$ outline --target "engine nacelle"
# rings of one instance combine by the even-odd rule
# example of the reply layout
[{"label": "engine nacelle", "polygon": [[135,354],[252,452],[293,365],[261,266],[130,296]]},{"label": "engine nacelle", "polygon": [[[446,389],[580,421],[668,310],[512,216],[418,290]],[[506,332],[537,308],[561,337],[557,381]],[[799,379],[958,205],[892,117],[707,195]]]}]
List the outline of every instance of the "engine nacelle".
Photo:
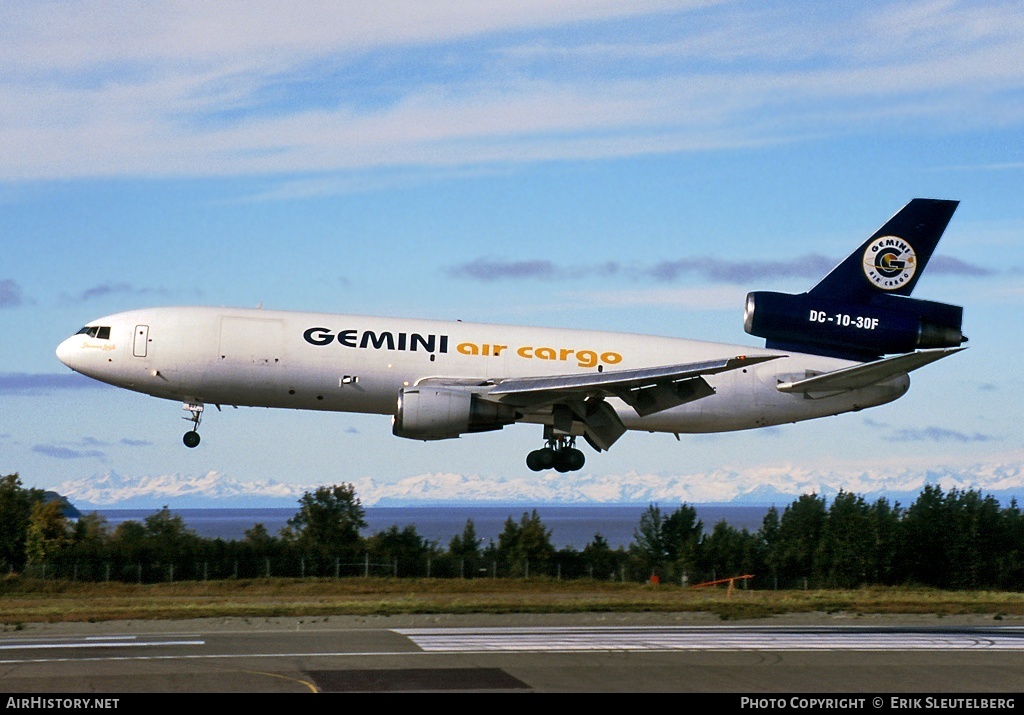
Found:
[{"label": "engine nacelle", "polygon": [[393,419],[393,434],[400,437],[421,440],[438,440],[458,437],[462,434],[496,430],[514,422],[521,416],[510,406],[484,400],[472,392],[447,388],[436,388],[428,386],[404,388],[399,391],[396,415]]},{"label": "engine nacelle", "polygon": [[876,295],[866,302],[849,303],[818,298],[805,293],[797,295],[771,292],[754,292],[747,295],[743,327],[750,334],[767,339],[767,347],[858,359],[871,359],[887,354],[911,352],[918,349],[956,347],[967,341],[961,332],[963,307],[891,295]]}]

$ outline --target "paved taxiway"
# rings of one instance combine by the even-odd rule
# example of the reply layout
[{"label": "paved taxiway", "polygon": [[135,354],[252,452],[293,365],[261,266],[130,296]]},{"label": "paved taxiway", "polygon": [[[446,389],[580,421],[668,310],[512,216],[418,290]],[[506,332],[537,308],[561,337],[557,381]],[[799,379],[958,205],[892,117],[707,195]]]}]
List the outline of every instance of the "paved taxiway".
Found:
[{"label": "paved taxiway", "polygon": [[793,616],[745,622],[724,622],[705,614],[579,614],[556,615],[337,617],[29,625],[0,634],[0,691],[15,693],[499,691],[508,692],[954,692],[1017,692],[1024,681],[1024,619],[995,620],[991,617],[893,617]]}]

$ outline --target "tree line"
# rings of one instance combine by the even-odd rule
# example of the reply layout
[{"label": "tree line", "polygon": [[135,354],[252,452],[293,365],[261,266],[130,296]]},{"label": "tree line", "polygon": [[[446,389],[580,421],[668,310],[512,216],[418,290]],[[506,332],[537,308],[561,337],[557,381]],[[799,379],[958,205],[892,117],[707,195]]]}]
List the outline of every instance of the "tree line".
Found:
[{"label": "tree line", "polygon": [[882,498],[870,503],[852,492],[841,491],[830,501],[816,494],[803,495],[781,510],[769,508],[759,530],[738,529],[721,520],[707,532],[694,507],[683,504],[669,511],[652,504],[641,513],[630,545],[613,549],[599,532],[583,549],[553,547],[549,530],[535,510],[507,520],[497,540],[483,545],[472,520],[444,546],[420,536],[414,525],[389,528],[364,537],[365,512],[352,484],[325,486],[302,495],[295,516],[275,535],[258,522],[239,540],[200,537],[166,507],[139,521],[124,521],[112,529],[96,512],[69,521],[60,503],[46,500],[41,490],[23,487],[17,474],[0,477],[0,568],[11,574],[92,581],[122,580],[143,582],[234,578],[379,576],[458,578],[534,577],[671,582],[691,585],[748,574],[751,589],[852,588],[867,585],[921,585],[950,589],[1024,590],[1024,518],[1015,501],[1003,508],[995,498],[975,491],[926,486],[909,508]]}]

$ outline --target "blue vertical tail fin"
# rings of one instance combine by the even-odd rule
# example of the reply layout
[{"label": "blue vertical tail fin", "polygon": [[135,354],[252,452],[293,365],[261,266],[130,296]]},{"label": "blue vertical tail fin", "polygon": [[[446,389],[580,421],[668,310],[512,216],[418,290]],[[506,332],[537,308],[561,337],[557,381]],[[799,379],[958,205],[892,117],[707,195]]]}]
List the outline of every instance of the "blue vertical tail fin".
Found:
[{"label": "blue vertical tail fin", "polygon": [[916,198],[907,204],[851,254],[809,291],[808,295],[861,302],[870,300],[873,295],[883,294],[909,296],[923,272],[936,246],[958,205],[959,201]]}]

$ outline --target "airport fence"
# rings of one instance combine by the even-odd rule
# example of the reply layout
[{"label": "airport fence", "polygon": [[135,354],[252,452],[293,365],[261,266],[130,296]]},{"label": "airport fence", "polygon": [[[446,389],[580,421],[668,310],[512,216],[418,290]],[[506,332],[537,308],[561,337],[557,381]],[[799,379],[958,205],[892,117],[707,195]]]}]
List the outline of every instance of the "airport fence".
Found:
[{"label": "airport fence", "polygon": [[481,557],[470,558],[439,554],[416,557],[384,557],[364,553],[340,555],[268,555],[232,558],[131,559],[89,558],[67,558],[25,565],[21,571],[24,576],[37,579],[79,582],[115,582],[144,584],[212,580],[276,578],[344,578],[367,577],[461,579],[498,578],[548,578],[560,580],[650,581],[650,574],[624,557],[619,563],[594,563],[578,558],[568,558],[533,561],[522,559],[512,562]]},{"label": "airport fence", "polygon": [[[397,578],[478,579],[507,579],[544,578],[558,580],[591,580],[695,586],[713,581],[721,581],[725,589],[728,578],[740,576],[741,572],[661,567],[653,568],[624,552],[618,560],[595,563],[582,558],[556,558],[539,561],[457,557],[447,554],[435,554],[417,558],[385,558],[365,552],[361,554],[331,555],[270,555],[233,558],[151,559],[67,558],[25,565],[19,572],[9,565],[0,564],[0,573],[50,581],[87,582],[114,582],[144,584],[252,579]],[[732,587],[739,590],[814,590],[832,588],[836,585],[817,574],[781,576],[763,572],[735,582]],[[1006,590],[1022,590],[1022,584],[1005,585]]]}]

